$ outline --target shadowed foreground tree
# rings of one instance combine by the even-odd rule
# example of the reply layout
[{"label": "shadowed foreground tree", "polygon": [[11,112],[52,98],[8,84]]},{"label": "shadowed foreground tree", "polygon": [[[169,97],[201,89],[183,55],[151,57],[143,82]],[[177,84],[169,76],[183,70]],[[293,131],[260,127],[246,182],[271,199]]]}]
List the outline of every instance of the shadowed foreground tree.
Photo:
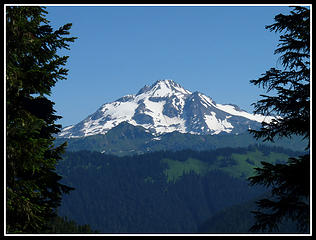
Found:
[{"label": "shadowed foreground tree", "polygon": [[55,115],[53,107],[54,103],[47,98],[56,82],[66,78],[68,70],[62,67],[66,64],[68,56],[61,57],[56,54],[58,49],[69,49],[69,42],[73,42],[75,38],[67,38],[71,24],[66,24],[55,31],[48,25],[48,21],[43,16],[48,13],[41,7],[29,7],[7,6],[6,11],[6,229],[8,233],[36,233],[44,231],[48,222],[55,214],[55,209],[59,206],[62,193],[68,193],[72,188],[60,183],[61,177],[56,172],[55,166],[65,148],[66,144],[55,147],[53,143],[54,139],[53,135],[59,132],[61,127],[54,122],[61,117]]},{"label": "shadowed foreground tree", "polygon": [[[261,95],[263,99],[254,104],[255,109],[255,113],[278,116],[269,123],[262,123],[261,129],[257,130],[250,130],[256,139],[262,138],[266,141],[274,141],[276,137],[290,137],[293,135],[299,135],[308,140],[308,145],[305,149],[309,151],[310,133],[310,10],[306,7],[294,7],[289,15],[278,14],[275,18],[275,23],[265,27],[271,31],[281,32],[280,41],[278,47],[275,51],[275,54],[282,54],[280,58],[283,68],[283,70],[272,68],[268,71],[259,79],[249,81],[253,84],[263,88],[268,92],[274,91],[277,93],[270,96],[266,95]],[[310,178],[310,156],[308,151],[308,154],[295,158],[290,158],[286,164],[270,164],[262,161],[263,168],[255,168],[257,176],[249,177],[251,185],[261,184],[271,188],[271,199],[262,199],[257,202],[258,210],[252,212],[255,214],[256,222],[250,230],[253,231],[278,231],[278,224],[287,218],[296,222],[300,232],[305,232],[309,231],[309,214]]]}]

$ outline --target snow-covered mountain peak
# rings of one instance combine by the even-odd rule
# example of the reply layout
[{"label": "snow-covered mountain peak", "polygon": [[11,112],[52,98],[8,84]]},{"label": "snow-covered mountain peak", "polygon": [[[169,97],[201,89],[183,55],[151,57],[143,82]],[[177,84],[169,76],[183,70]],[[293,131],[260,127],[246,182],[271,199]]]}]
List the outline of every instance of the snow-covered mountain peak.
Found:
[{"label": "snow-covered mountain peak", "polygon": [[136,95],[139,96],[137,95],[145,94],[150,97],[161,97],[159,98],[169,97],[175,95],[175,96],[192,94],[191,93],[191,92],[183,88],[182,86],[170,79],[165,79],[161,80],[158,80],[153,84],[150,86],[146,85],[141,89],[139,91]]},{"label": "snow-covered mountain peak", "polygon": [[146,85],[135,94],[126,95],[113,102],[104,104],[95,112],[77,124],[64,128],[59,135],[59,137],[81,137],[98,134],[104,134],[121,123],[126,122],[135,126],[141,126],[155,135],[176,131],[184,133],[201,134],[240,133],[246,131],[250,128],[254,129],[260,126],[262,121],[269,121],[273,118],[259,115],[254,115],[242,110],[235,105],[231,104],[217,104],[213,99],[198,91],[192,92],[183,88],[183,87],[174,81],[169,79],[159,80],[150,86]]}]

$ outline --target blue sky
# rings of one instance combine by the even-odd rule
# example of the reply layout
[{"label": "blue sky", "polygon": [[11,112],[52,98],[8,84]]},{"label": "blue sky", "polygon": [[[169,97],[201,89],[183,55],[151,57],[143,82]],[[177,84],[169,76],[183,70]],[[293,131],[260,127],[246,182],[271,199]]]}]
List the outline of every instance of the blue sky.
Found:
[{"label": "blue sky", "polygon": [[65,126],[77,123],[95,111],[104,103],[113,101],[126,94],[134,94],[145,85],[150,85],[160,79],[171,79],[191,91],[199,91],[212,98],[218,103],[233,103],[250,112],[254,111],[251,104],[257,101],[264,90],[250,84],[249,81],[258,77],[271,67],[281,67],[278,61],[278,56],[274,54],[279,38],[278,34],[266,30],[265,26],[274,23],[274,18],[278,13],[288,14],[291,9],[287,6],[172,6],[47,6],[47,18],[55,29],[67,23],[72,23],[71,36],[79,37],[70,47],[71,51],[60,51],[61,55],[65,54],[70,56],[67,65],[69,72],[67,80],[58,82],[53,89],[51,98],[55,103],[55,109],[63,118],[57,122]]}]

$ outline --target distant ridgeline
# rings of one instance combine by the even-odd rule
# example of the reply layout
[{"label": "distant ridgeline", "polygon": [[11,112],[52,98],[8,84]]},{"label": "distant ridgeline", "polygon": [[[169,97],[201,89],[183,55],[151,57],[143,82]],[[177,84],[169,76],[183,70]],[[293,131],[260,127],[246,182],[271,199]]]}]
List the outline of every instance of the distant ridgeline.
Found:
[{"label": "distant ridgeline", "polygon": [[[63,177],[63,182],[76,189],[63,197],[62,205],[58,210],[59,216],[66,216],[79,224],[89,224],[94,229],[101,233],[167,233],[244,232],[251,227],[253,220],[249,215],[250,204],[268,190],[260,186],[250,186],[246,179],[254,174],[254,167],[261,166],[260,161],[266,161],[272,163],[285,162],[289,156],[296,156],[302,153],[278,147],[259,145],[254,145],[243,148],[218,148],[214,150],[204,151],[183,150],[179,151],[160,151],[137,155],[121,157],[117,156],[88,151],[66,152],[63,159],[59,164],[57,170]],[[292,223],[283,225],[282,232],[295,232],[296,230]],[[244,208],[248,212],[237,211]],[[185,139],[186,135],[177,135]],[[234,207],[237,203],[240,207]]]},{"label": "distant ridgeline", "polygon": [[264,142],[261,140],[256,140],[247,132],[240,134],[230,134],[208,135],[200,135],[176,132],[166,133],[159,136],[160,137],[154,136],[141,126],[134,126],[126,122],[122,122],[122,123],[108,131],[106,134],[100,134],[86,137],[74,138],[56,138],[56,145],[68,141],[67,151],[74,151],[85,150],[94,151],[121,156],[139,154],[163,150],[174,151],[189,149],[198,151],[209,150],[226,147],[248,147],[249,145],[262,144],[269,146],[274,146],[288,148],[294,151],[304,151],[307,144],[301,137],[295,136],[290,139],[286,138],[276,139],[275,143],[268,142]]}]

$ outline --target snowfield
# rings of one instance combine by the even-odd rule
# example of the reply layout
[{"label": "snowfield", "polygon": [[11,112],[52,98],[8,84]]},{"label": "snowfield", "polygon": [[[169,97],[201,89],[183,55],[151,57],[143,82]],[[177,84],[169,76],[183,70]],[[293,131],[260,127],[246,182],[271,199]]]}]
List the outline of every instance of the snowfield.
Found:
[{"label": "snowfield", "polygon": [[165,133],[176,131],[183,133],[202,134],[210,134],[231,133],[238,134],[236,126],[240,129],[245,130],[256,126],[263,121],[269,122],[274,118],[256,114],[256,115],[240,110],[233,105],[227,104],[217,104],[209,97],[199,92],[193,93],[172,80],[158,80],[151,86],[145,86],[136,94],[127,95],[113,102],[104,104],[95,112],[77,124],[63,128],[59,136],[71,138],[89,136],[99,134],[105,134],[111,129],[123,122],[127,122],[135,126],[142,126],[154,135],[159,135]]}]

